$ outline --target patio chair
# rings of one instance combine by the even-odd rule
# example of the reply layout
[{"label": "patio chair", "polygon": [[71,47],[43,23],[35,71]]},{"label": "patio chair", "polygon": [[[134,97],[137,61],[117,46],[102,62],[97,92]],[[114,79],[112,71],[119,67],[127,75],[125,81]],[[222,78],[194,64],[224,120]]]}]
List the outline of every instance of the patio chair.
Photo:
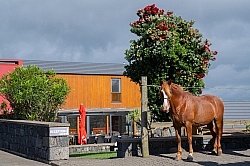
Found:
[{"label": "patio chair", "polygon": [[115,135],[111,136],[111,141],[109,142],[113,143],[117,142],[118,136],[119,135],[113,136]]},{"label": "patio chair", "polygon": [[96,143],[95,136],[89,136],[88,142],[86,143],[91,144],[92,144]]},{"label": "patio chair", "polygon": [[99,135],[97,138],[97,144],[100,143],[104,143],[105,139],[105,135]]}]

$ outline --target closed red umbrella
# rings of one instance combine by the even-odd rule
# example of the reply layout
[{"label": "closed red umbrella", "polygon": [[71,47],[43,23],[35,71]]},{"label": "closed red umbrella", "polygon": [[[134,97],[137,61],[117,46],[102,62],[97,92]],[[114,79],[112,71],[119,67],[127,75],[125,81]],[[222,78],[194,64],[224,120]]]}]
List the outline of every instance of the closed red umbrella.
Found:
[{"label": "closed red umbrella", "polygon": [[81,104],[79,110],[80,117],[79,120],[79,129],[78,138],[78,142],[80,145],[87,144],[87,136],[85,128],[85,127],[86,111],[83,104]]}]

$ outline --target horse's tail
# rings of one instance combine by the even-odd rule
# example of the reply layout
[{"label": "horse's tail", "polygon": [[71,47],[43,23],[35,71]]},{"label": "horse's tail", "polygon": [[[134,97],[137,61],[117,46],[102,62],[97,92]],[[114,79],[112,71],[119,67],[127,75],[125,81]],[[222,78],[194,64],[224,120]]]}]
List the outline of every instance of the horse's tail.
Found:
[{"label": "horse's tail", "polygon": [[214,101],[215,101],[216,113],[215,120],[215,124],[217,128],[220,131],[218,131],[220,136],[222,136],[223,128],[224,111],[224,104],[222,100],[223,99],[221,99],[217,97],[216,97]]}]

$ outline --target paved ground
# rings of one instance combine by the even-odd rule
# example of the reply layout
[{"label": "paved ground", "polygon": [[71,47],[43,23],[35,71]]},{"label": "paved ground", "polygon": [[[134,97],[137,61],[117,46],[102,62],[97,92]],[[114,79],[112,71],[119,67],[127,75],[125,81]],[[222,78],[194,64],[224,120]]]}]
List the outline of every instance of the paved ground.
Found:
[{"label": "paved ground", "polygon": [[183,160],[179,161],[175,161],[174,159],[175,157],[175,153],[168,154],[164,154],[157,156],[150,156],[149,158],[135,157],[119,158],[121,159],[115,158],[117,159],[104,159],[100,160],[94,159],[84,159],[70,158],[70,160],[66,161],[61,161],[54,164],[56,164],[62,166],[77,166],[81,165],[90,166],[125,166],[146,166],[144,165],[151,166],[159,166],[157,165],[166,166],[171,166],[169,165],[176,166],[199,166],[197,165],[209,166],[224,165],[231,166],[235,165],[240,166],[249,166],[250,164],[250,149],[244,150],[246,149],[243,149],[239,150],[228,150],[223,152],[225,153],[221,156],[216,156],[208,154],[208,152],[196,152],[194,155],[194,160],[193,162],[189,162],[185,160],[188,154],[189,153],[185,152],[184,151]]},{"label": "paved ground", "polygon": [[48,166],[50,165],[46,164],[36,161],[27,159],[10,153],[3,151],[0,150],[0,166]]},{"label": "paved ground", "polygon": [[[81,165],[88,166],[129,166],[133,165],[140,166],[157,166],[155,165],[168,166],[170,165],[175,166],[196,166],[200,165],[207,166],[214,166],[218,165],[227,166],[235,166],[233,165],[242,166],[250,166],[250,149],[241,149],[239,150],[226,150],[222,156],[216,156],[210,155],[206,152],[196,152],[194,155],[194,162],[187,162],[185,159],[188,153],[184,151],[183,160],[179,161],[174,161],[175,153],[164,154],[157,156],[150,156],[149,158],[135,157],[120,158],[110,159],[90,159],[70,158],[69,160],[59,161],[52,163],[52,165],[57,166],[55,165],[64,166],[77,166]],[[31,160],[27,159],[2,151],[0,151],[0,166],[49,166],[46,164]]]}]

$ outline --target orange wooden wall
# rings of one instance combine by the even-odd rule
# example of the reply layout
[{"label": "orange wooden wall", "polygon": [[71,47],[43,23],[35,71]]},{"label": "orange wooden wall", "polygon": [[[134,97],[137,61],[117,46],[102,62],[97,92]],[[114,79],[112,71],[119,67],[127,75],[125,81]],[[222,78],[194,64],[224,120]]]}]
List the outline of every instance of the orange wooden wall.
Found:
[{"label": "orange wooden wall", "polygon": [[[138,85],[133,82],[129,80],[131,79],[124,76],[95,75],[77,75],[61,74],[57,74],[57,76],[66,79],[71,89],[71,91],[66,100],[62,108],[67,109],[74,108],[78,108],[82,102],[86,108],[139,108],[141,104],[140,96],[141,97],[140,89],[139,85]],[[121,78],[121,87],[122,103],[111,103],[111,78]]]}]

